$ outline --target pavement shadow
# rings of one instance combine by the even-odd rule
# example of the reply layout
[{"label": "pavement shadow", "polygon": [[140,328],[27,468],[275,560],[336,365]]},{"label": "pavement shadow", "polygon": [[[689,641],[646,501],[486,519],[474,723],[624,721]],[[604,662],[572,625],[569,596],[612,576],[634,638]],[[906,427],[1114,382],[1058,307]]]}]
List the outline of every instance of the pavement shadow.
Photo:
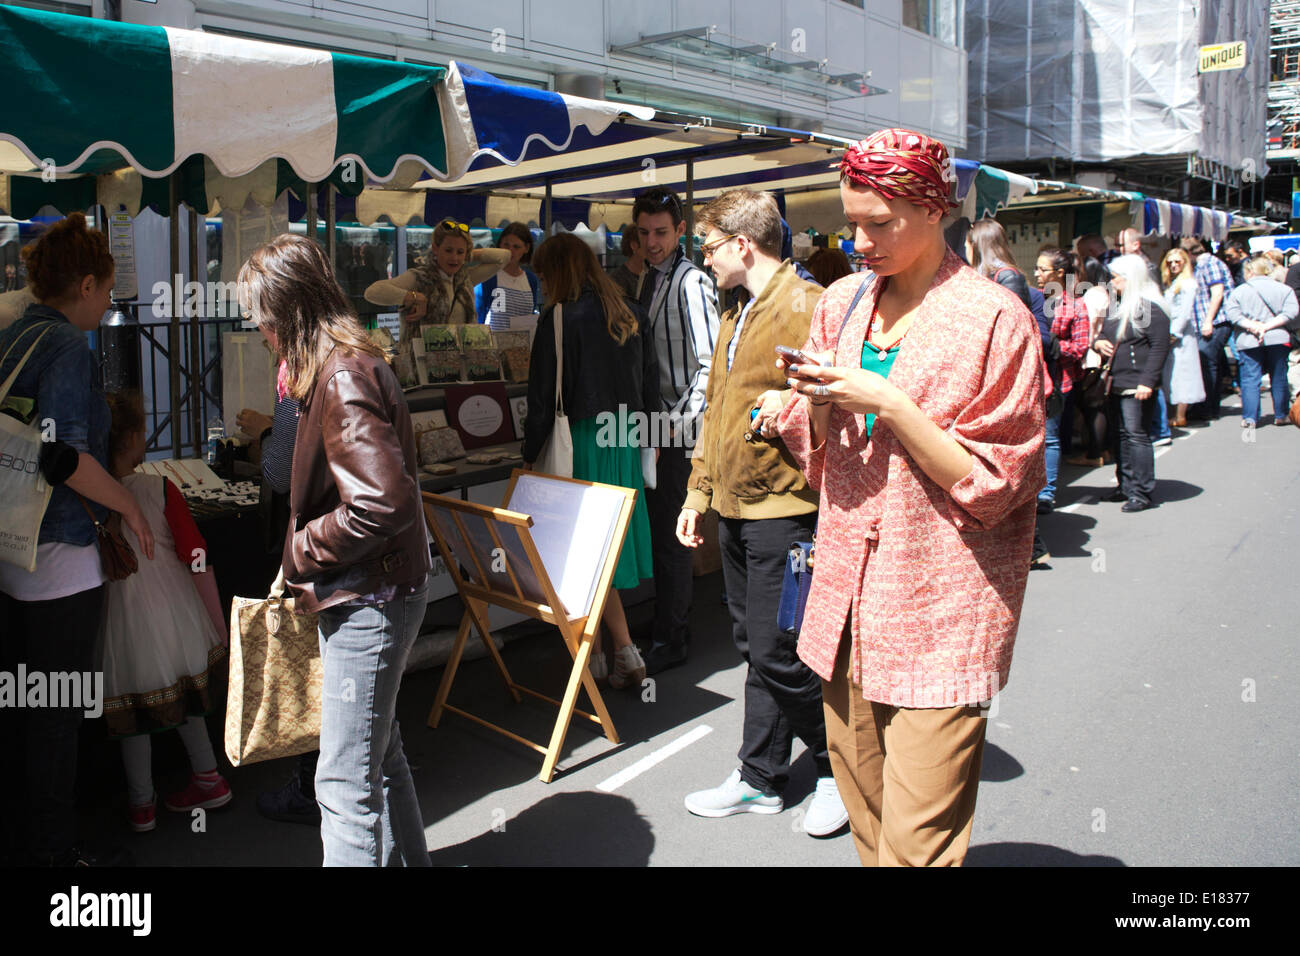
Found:
[{"label": "pavement shadow", "polygon": [[594,792],[565,792],[550,796],[475,838],[431,852],[431,860],[435,866],[564,866],[595,867],[610,866],[643,867],[648,865],[655,841],[651,825],[639,814],[632,800],[617,795]]},{"label": "pavement shadow", "polygon": [[1184,481],[1157,478],[1153,499],[1157,504],[1178,502],[1192,499],[1202,494],[1205,489]]},{"label": "pavement shadow", "polygon": [[969,847],[963,866],[973,867],[1125,867],[1124,862],[1114,857],[1099,855],[1083,855],[1047,844],[1002,842]]},{"label": "pavement shadow", "polygon": [[[399,698],[398,714],[426,825],[435,823],[486,796],[538,777],[543,757],[535,751],[454,713],[445,713],[437,729],[427,727],[427,717],[444,670],[440,667],[406,675]],[[623,750],[677,727],[687,726],[705,714],[732,703],[734,699],[699,687],[691,666],[706,667],[707,654],[695,654],[686,666],[668,671],[638,686],[617,690],[604,686],[601,691],[621,744],[610,743],[595,724],[576,716],[569,728],[555,777],[556,782],[586,767],[596,766]],[[485,658],[460,664],[449,702],[525,738],[545,745],[550,739],[556,715],[555,706],[526,696],[517,704],[511,699],[492,661]],[[554,628],[508,644],[501,654],[514,681],[557,699],[562,695],[572,662]],[[579,696],[578,709],[593,710],[584,690]]]},{"label": "pavement shadow", "polygon": [[1005,782],[1024,775],[1023,765],[1006,751],[996,745],[986,741],[981,765],[980,780],[987,782]]},{"label": "pavement shadow", "polygon": [[1051,555],[1055,557],[1087,557],[1090,553],[1087,546],[1091,539],[1091,533],[1097,523],[1096,519],[1089,515],[1072,512],[1068,513],[1056,511],[1038,517],[1038,530]]}]

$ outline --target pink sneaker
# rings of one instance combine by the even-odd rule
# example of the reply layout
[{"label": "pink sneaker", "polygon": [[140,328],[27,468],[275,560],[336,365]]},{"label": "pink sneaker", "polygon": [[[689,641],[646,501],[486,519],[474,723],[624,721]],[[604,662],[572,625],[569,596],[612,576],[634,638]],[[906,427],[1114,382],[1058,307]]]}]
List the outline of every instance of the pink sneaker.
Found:
[{"label": "pink sneaker", "polygon": [[145,832],[154,830],[156,826],[156,800],[146,805],[140,806],[128,806],[129,823],[134,832]]},{"label": "pink sneaker", "polygon": [[164,806],[170,811],[185,812],[198,808],[212,809],[224,806],[232,800],[232,794],[226,780],[218,775],[216,784],[210,787],[203,787],[193,775],[188,785],[184,790],[168,795],[164,801]]}]

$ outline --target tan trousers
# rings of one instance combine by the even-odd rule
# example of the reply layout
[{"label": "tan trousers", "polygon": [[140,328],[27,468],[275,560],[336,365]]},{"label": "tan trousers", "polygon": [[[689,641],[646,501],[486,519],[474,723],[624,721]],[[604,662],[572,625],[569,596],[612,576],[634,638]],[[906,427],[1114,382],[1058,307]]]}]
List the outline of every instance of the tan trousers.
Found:
[{"label": "tan trousers", "polygon": [[839,792],[849,814],[851,831],[864,866],[895,866],[962,865],[971,833],[987,723],[979,706],[966,706],[941,709],[904,709],[862,699],[861,689],[849,679],[851,640],[847,634],[841,640],[832,682],[822,681],[826,731],[830,760]]}]

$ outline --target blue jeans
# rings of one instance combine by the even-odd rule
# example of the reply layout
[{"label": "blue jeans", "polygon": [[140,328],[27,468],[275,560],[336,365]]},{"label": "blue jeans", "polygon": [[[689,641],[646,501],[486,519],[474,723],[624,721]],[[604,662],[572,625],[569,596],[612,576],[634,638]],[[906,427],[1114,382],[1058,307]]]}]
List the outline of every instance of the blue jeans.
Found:
[{"label": "blue jeans", "polygon": [[416,594],[380,604],[346,603],[321,611],[318,616],[323,673],[320,754],[314,787],[321,814],[321,831],[325,866],[430,866],[420,809],[395,717],[397,695],[407,659],[422,622],[427,601],[427,587],[422,584]]},{"label": "blue jeans", "polygon": [[1150,430],[1150,437],[1152,441],[1172,437],[1172,433],[1169,424],[1166,399],[1163,387],[1155,389],[1155,399],[1156,403]]},{"label": "blue jeans", "polygon": [[1289,390],[1287,376],[1288,357],[1290,349],[1288,345],[1272,345],[1238,350],[1241,384],[1242,420],[1254,422],[1258,420],[1261,406],[1260,391],[1264,370],[1270,375],[1270,385],[1274,419],[1286,418],[1289,410]]},{"label": "blue jeans", "polygon": [[1201,335],[1197,335],[1197,343],[1201,361],[1203,381],[1205,385],[1206,400],[1196,406],[1202,416],[1211,419],[1218,417],[1222,397],[1221,372],[1225,364],[1224,351],[1232,329],[1231,325],[1221,324],[1213,327],[1211,337],[1207,339]]},{"label": "blue jeans", "polygon": [[1045,449],[1046,483],[1037,498],[1055,503],[1056,485],[1062,449],[1060,439],[1060,432],[1065,408],[1061,413],[1054,417],[1046,419]]}]

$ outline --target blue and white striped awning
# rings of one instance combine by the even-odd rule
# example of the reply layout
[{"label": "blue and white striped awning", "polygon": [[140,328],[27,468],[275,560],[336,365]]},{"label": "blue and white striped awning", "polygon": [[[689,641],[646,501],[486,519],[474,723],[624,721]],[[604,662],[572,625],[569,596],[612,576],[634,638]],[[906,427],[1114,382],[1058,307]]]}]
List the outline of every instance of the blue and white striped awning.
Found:
[{"label": "blue and white striped awning", "polygon": [[[449,64],[440,92],[448,144],[446,175],[433,174],[435,179],[456,181],[472,170],[517,165],[529,156],[568,152],[577,137],[601,138],[618,120],[652,121],[656,114],[655,108],[587,98],[507,83],[484,71],[454,61]],[[610,140],[629,140],[652,137],[658,130],[637,126],[610,135]]]},{"label": "blue and white striped awning", "polygon": [[1144,205],[1144,233],[1172,236],[1193,236],[1208,237],[1216,241],[1227,240],[1232,218],[1228,211],[1212,210],[1201,207],[1146,197]]}]

